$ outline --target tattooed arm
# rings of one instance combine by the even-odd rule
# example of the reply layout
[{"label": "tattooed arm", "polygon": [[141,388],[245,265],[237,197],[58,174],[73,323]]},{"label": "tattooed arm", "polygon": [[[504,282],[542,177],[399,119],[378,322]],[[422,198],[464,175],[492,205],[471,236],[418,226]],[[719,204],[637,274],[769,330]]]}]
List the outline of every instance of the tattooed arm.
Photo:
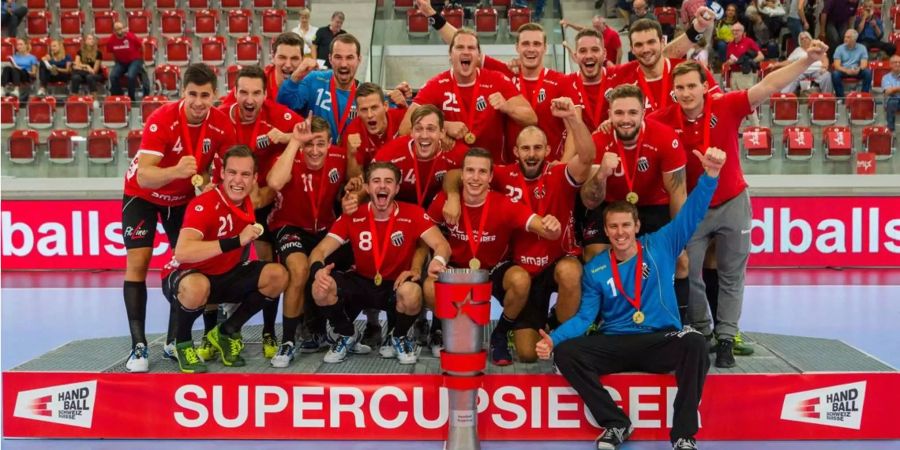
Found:
[{"label": "tattooed arm", "polygon": [[686,200],[687,195],[685,181],[685,168],[682,167],[671,172],[663,173],[663,180],[664,186],[670,197],[669,201],[670,217],[674,218],[678,213]]}]

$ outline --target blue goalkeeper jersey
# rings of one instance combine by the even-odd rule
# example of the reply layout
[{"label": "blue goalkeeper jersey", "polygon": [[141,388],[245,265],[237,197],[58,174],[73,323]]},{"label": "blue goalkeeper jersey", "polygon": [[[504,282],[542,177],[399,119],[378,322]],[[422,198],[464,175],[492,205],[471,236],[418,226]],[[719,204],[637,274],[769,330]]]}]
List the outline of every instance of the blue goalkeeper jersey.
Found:
[{"label": "blue goalkeeper jersey", "polygon": [[[331,96],[330,88],[333,70],[312,71],[297,83],[288,78],[284,80],[278,92],[277,101],[305,117],[311,114],[321,117],[327,120],[331,129],[331,139],[333,144],[338,144],[343,129],[338,130],[338,125],[335,120],[333,110],[334,102]],[[336,89],[339,119],[341,119],[349,103],[351,111],[344,125],[344,129],[357,115],[355,100],[349,101],[350,91]]]}]

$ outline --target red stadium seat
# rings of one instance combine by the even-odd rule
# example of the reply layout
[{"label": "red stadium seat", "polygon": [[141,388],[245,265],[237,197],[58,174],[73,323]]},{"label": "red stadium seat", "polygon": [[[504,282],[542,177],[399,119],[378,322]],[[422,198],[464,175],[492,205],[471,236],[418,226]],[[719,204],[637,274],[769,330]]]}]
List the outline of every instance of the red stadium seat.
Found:
[{"label": "red stadium seat", "polygon": [[165,48],[165,57],[168,63],[177,66],[188,66],[191,62],[191,56],[192,42],[191,38],[183,37],[176,37],[167,40]]},{"label": "red stadium seat", "polygon": [[211,0],[187,0],[187,9],[192,11],[207,10],[213,8]]},{"label": "red stadium seat", "polygon": [[889,61],[884,60],[869,61],[869,68],[872,72],[872,90],[878,92],[883,92],[882,81],[885,75],[889,73],[891,70]]},{"label": "red stadium seat", "polygon": [[129,96],[107,96],[102,103],[102,108],[103,126],[110,128],[123,128],[128,126],[130,122],[131,102]]},{"label": "red stadium seat", "polygon": [[166,10],[161,12],[160,17],[160,35],[167,38],[181,37],[185,32],[185,15],[183,11],[179,10]]},{"label": "red stadium seat", "polygon": [[258,65],[261,53],[261,41],[259,36],[245,36],[237,40],[235,44],[235,62],[240,65]]},{"label": "red stadium seat", "polygon": [[93,96],[72,95],[67,98],[64,108],[64,117],[65,125],[70,128],[87,128],[91,126],[94,107],[93,104],[94,100]]},{"label": "red stadium seat", "polygon": [[142,40],[143,58],[145,66],[151,66],[155,65],[155,61],[158,49],[157,39],[153,37],[147,37]]},{"label": "red stadium seat", "polygon": [[0,129],[6,129],[15,128],[16,124],[16,118],[19,108],[19,101],[18,97],[12,96],[4,96],[0,102]]},{"label": "red stadium seat", "polygon": [[485,37],[496,36],[498,31],[498,15],[497,10],[490,8],[479,8],[475,10],[474,18],[476,35]]},{"label": "red stadium seat", "polygon": [[531,22],[531,12],[530,8],[517,8],[516,7],[508,9],[508,22],[510,34],[517,35],[519,28],[523,25]]},{"label": "red stadium seat", "polygon": [[828,93],[811,93],[808,97],[810,121],[815,125],[832,125],[836,123],[837,117],[837,105],[835,95]]},{"label": "red stadium seat", "polygon": [[74,61],[76,56],[80,49],[82,44],[82,39],[79,37],[72,37],[68,38],[63,38],[63,46],[66,53]]},{"label": "red stadium seat", "polygon": [[654,7],[654,14],[656,15],[658,22],[662,25],[669,25],[673,27],[677,25],[678,14],[678,10],[673,7]]},{"label": "red stadium seat", "polygon": [[848,112],[850,124],[855,125],[866,125],[875,122],[875,100],[871,94],[872,93],[858,92],[847,93],[845,102]]},{"label": "red stadium seat", "polygon": [[830,126],[823,129],[822,140],[826,158],[838,160],[847,160],[851,157],[853,146],[852,144],[853,138],[850,127],[842,126]]},{"label": "red stadium seat", "polygon": [[97,10],[109,10],[113,9],[113,0],[91,0],[91,8],[96,11]]},{"label": "red stadium seat", "polygon": [[749,127],[742,132],[742,144],[747,153],[747,159],[754,160],[765,160],[770,159],[773,155],[772,135],[770,129],[762,127]]},{"label": "red stadium seat", "polygon": [[83,27],[85,19],[83,11],[66,11],[61,13],[59,21],[59,32],[61,37],[80,37],[83,33]]},{"label": "red stadium seat", "polygon": [[236,65],[231,65],[227,68],[226,75],[226,80],[227,90],[230,91],[235,88],[237,75],[241,68],[240,66],[235,64]]},{"label": "red stadium seat", "polygon": [[305,7],[307,3],[306,0],[286,0],[284,1],[285,9],[289,10],[294,10]]},{"label": "red stadium seat", "polygon": [[145,5],[144,0],[123,0],[123,6],[126,11],[139,10],[145,10]]},{"label": "red stadium seat", "polygon": [[51,42],[51,38],[47,37],[35,37],[30,39],[31,53],[40,59],[49,53],[49,47]]},{"label": "red stadium seat", "polygon": [[445,7],[441,13],[445,20],[456,28],[458,29],[464,27],[464,10],[459,7]]},{"label": "red stadium seat", "polygon": [[226,38],[221,36],[216,36],[212,37],[205,37],[201,42],[201,62],[211,66],[220,66],[224,64],[226,57]]},{"label": "red stadium seat", "polygon": [[72,139],[79,134],[74,130],[62,129],[52,131],[47,141],[49,159],[51,163],[62,164],[68,164],[73,162],[76,157]]},{"label": "red stadium seat", "polygon": [[407,30],[408,34],[411,38],[422,37],[428,37],[430,34],[430,26],[428,17],[421,11],[417,9],[406,9],[407,21]]},{"label": "red stadium seat", "polygon": [[81,8],[80,0],[59,0],[58,5],[60,11],[65,11],[80,10]]},{"label": "red stadium seat", "polygon": [[29,10],[35,10],[48,9],[48,0],[27,0],[26,5]]},{"label": "red stadium seat", "polygon": [[416,9],[412,6],[414,6],[414,0],[394,0],[394,10],[398,12],[404,12],[411,9]]},{"label": "red stadium seat", "polygon": [[511,4],[511,0],[491,0],[491,6],[498,11],[502,12],[506,12],[509,8]]},{"label": "red stadium seat", "polygon": [[141,144],[143,130],[131,130],[128,134],[126,140],[126,154],[129,160],[133,159],[136,156]]},{"label": "red stadium seat", "polygon": [[87,158],[89,162],[97,164],[106,164],[114,162],[118,147],[118,135],[114,130],[106,129],[95,129],[90,132],[87,138]]},{"label": "red stadium seat", "polygon": [[164,92],[168,94],[174,94],[178,92],[180,88],[180,70],[177,66],[166,64],[161,64],[154,71],[154,78],[156,90],[160,92]]},{"label": "red stadium seat", "polygon": [[32,10],[27,13],[26,20],[26,33],[30,36],[46,36],[50,34],[50,26],[52,21],[52,17],[49,11],[43,10]]},{"label": "red stadium seat", "polygon": [[31,130],[15,130],[10,133],[8,146],[7,150],[10,162],[18,164],[28,164],[34,162],[39,142],[39,136],[37,131]]},{"label": "red stadium seat", "polygon": [[93,13],[94,21],[94,34],[99,38],[103,38],[108,37],[114,33],[114,25],[119,19],[118,11],[112,10],[97,11],[96,9]]},{"label": "red stadium seat", "polygon": [[785,157],[789,159],[800,160],[811,159],[814,148],[814,139],[812,131],[809,127],[786,127],[783,131],[783,137],[782,141],[785,149]]},{"label": "red stadium seat", "polygon": [[14,54],[17,42],[17,38],[7,37],[3,37],[0,41],[0,51],[4,57]]},{"label": "red stadium seat", "polygon": [[252,0],[252,5],[253,9],[257,10],[261,10],[274,9],[275,7],[275,0]]},{"label": "red stadium seat", "polygon": [[56,100],[53,96],[45,97],[40,97],[32,96],[29,100],[26,109],[26,122],[29,127],[39,129],[44,129],[51,128],[53,124],[56,107]]},{"label": "red stadium seat", "polygon": [[890,42],[894,44],[897,50],[896,50],[895,54],[900,54],[900,30],[896,31],[894,31],[890,33],[888,40],[888,42]]},{"label": "red stadium seat", "polygon": [[875,154],[876,159],[882,160],[890,158],[894,153],[893,137],[891,132],[887,127],[879,126],[865,126],[862,131],[862,144],[866,152]]},{"label": "red stadium seat", "polygon": [[195,11],[194,24],[194,33],[199,37],[207,37],[214,36],[218,33],[219,19],[218,11],[214,10],[201,10],[196,12]]},{"label": "red stadium seat", "polygon": [[892,23],[894,29],[898,29],[898,25],[900,25],[900,5],[895,5],[890,8],[891,23]]},{"label": "red stadium seat", "polygon": [[144,98],[141,104],[140,114],[142,124],[146,123],[152,113],[157,109],[171,101],[168,97],[161,95],[152,95]]},{"label": "red stadium seat", "polygon": [[250,35],[252,28],[252,12],[244,9],[239,9],[237,10],[230,10],[228,13],[227,32],[228,36],[235,37],[240,37]]},{"label": "red stadium seat", "polygon": [[770,108],[772,112],[772,119],[774,124],[781,125],[792,125],[797,123],[799,119],[799,103],[796,95],[792,93],[776,93],[771,96],[770,101]]},{"label": "red stadium seat", "polygon": [[152,15],[149,11],[141,10],[132,10],[127,12],[128,30],[140,37],[147,37],[150,35],[152,28]]},{"label": "red stadium seat", "polygon": [[261,21],[262,23],[261,28],[262,28],[261,32],[263,36],[270,37],[275,37],[284,32],[286,27],[286,14],[285,10],[273,9],[267,9],[263,11]]},{"label": "red stadium seat", "polygon": [[156,9],[162,11],[169,10],[173,10],[178,8],[178,0],[156,0],[155,5],[156,3]]},{"label": "red stadium seat", "polygon": [[763,78],[775,70],[774,65],[776,61],[770,60],[764,60],[759,63],[760,70],[759,68],[759,75],[760,79]]},{"label": "red stadium seat", "polygon": [[220,0],[220,4],[222,9],[228,10],[231,9],[240,9],[242,6],[242,0]]}]

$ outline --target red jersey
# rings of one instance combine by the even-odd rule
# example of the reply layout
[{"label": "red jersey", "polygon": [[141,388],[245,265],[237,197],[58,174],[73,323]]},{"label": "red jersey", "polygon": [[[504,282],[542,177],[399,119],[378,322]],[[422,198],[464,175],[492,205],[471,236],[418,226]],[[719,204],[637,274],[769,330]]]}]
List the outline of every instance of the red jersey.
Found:
[{"label": "red jersey", "polygon": [[273,210],[268,220],[270,229],[274,230],[288,225],[301,228],[313,234],[329,229],[336,220],[333,203],[346,179],[347,157],[345,149],[332,145],[329,149],[322,167],[314,171],[307,167],[302,153],[299,149],[291,169],[291,178],[276,195]]},{"label": "red jersey", "polygon": [[[484,67],[502,73],[510,79],[524,98],[528,101],[538,118],[538,126],[546,134],[548,141],[548,150],[547,161],[559,160],[563,155],[567,132],[563,120],[552,115],[551,108],[551,101],[556,98],[569,97],[577,107],[582,105],[582,99],[571,78],[560,72],[544,68],[541,75],[533,79],[527,79],[512,72],[505,63],[487,56],[484,59]],[[512,162],[516,160],[513,150],[517,137],[524,127],[510,120],[507,125],[506,140],[506,152],[504,156],[504,161]]]},{"label": "red jersey", "polygon": [[[392,218],[381,221],[375,220],[374,231],[370,221],[370,203],[361,207],[352,215],[341,215],[334,224],[329,235],[343,244],[349,242],[353,251],[357,274],[373,280],[379,272],[385,280],[394,280],[404,271],[410,269],[413,256],[417,247],[417,241],[423,234],[434,226],[425,211],[419,206],[402,202],[396,202]],[[383,259],[380,270],[376,270],[375,245]]]},{"label": "red jersey", "polygon": [[[595,163],[600,164],[604,153],[609,152],[618,154],[622,160],[614,173],[606,182],[606,201],[625,200],[626,194],[632,190],[639,195],[638,205],[668,205],[669,195],[664,186],[662,175],[684,168],[686,161],[685,155],[677,135],[671,127],[652,120],[645,120],[638,138],[638,145],[634,148],[623,148],[613,132],[609,134],[594,133],[593,138],[597,151]],[[632,187],[627,186],[629,177],[633,182]]]},{"label": "red jersey", "polygon": [[[538,218],[528,207],[520,203],[514,203],[508,196],[492,191],[488,192],[486,203],[474,207],[463,204],[460,218],[456,226],[448,227],[444,221],[442,211],[447,199],[446,193],[441,191],[429,207],[429,216],[438,224],[446,227],[451,250],[450,266],[467,268],[473,256],[467,233],[466,218],[469,221],[474,239],[479,242],[476,255],[479,260],[482,269],[489,270],[506,259],[512,234],[517,230],[526,231],[531,220]],[[484,229],[480,227],[484,222]]]},{"label": "red jersey", "polygon": [[488,99],[492,93],[499,92],[506,100],[520,95],[512,82],[502,74],[493,70],[479,69],[476,81],[470,85],[458,86],[450,71],[442,72],[428,81],[421,89],[415,98],[415,103],[420,105],[431,104],[443,110],[445,121],[459,121],[465,123],[470,132],[477,136],[473,146],[485,148],[491,152],[495,162],[502,162],[505,136],[501,131],[505,129],[506,115],[492,108]]},{"label": "red jersey", "polygon": [[512,202],[524,204],[537,215],[552,215],[559,220],[563,228],[563,235],[557,240],[548,240],[526,231],[519,230],[514,233],[512,241],[513,262],[521,266],[532,275],[537,275],[550,265],[566,254],[575,254],[578,250],[574,233],[574,214],[575,201],[580,185],[569,175],[566,164],[550,165],[546,163],[539,177],[530,180],[523,177],[519,163],[495,167],[492,183],[492,187],[505,192]]},{"label": "red jersey", "polygon": [[622,46],[621,38],[616,30],[607,25],[602,33],[605,51],[607,60],[612,61],[615,65],[615,55],[618,53]]},{"label": "red jersey", "polygon": [[602,121],[601,118],[604,116],[603,109],[606,105],[603,97],[601,88],[607,73],[605,68],[601,68],[601,73],[600,80],[589,83],[585,83],[579,71],[567,75],[568,78],[578,92],[583,106],[582,115],[582,119],[590,131],[596,131]]},{"label": "red jersey", "polygon": [[112,54],[115,61],[124,64],[129,64],[134,61],[142,59],[143,55],[142,42],[133,32],[126,32],[123,37],[119,37],[114,33],[108,37],[106,43],[106,51]]},{"label": "red jersey", "polygon": [[[263,104],[256,122],[241,123],[239,107],[236,103],[224,104],[218,108],[229,118],[235,130],[237,143],[246,145],[252,149],[257,159],[258,184],[260,188],[267,186],[266,177],[285,148],[287,144],[274,144],[268,139],[267,135],[273,128],[288,134],[292,133],[295,124],[303,121],[302,116],[282,105],[267,98]],[[221,174],[215,171],[214,180],[220,180]]]},{"label": "red jersey", "polygon": [[[232,238],[240,235],[247,225],[253,225],[255,221],[254,211],[248,195],[245,199],[243,206],[234,205],[222,190],[220,185],[214,189],[206,192],[193,199],[186,208],[182,226],[182,230],[191,229],[200,233],[203,241],[215,241]],[[245,247],[240,247],[200,262],[188,263],[180,263],[173,258],[163,269],[162,274],[163,280],[175,269],[181,270],[194,269],[205,275],[221,275],[231,270],[241,263]]]},{"label": "red jersey", "polygon": [[344,148],[348,148],[347,141],[347,137],[352,134],[359,134],[361,139],[361,143],[356,153],[356,161],[363,170],[370,164],[377,153],[385,144],[395,139],[407,109],[392,108],[387,110],[387,125],[383,134],[379,135],[371,135],[368,131],[366,126],[362,122],[362,118],[358,116],[350,122],[341,137],[340,146]]},{"label": "red jersey", "polygon": [[[711,201],[711,206],[717,206],[733,198],[746,189],[748,185],[744,178],[740,162],[740,151],[737,138],[743,118],[752,112],[747,91],[734,91],[715,98],[709,97],[705,100],[710,102],[710,121],[709,145],[723,150],[727,155],[726,161],[720,173],[718,186]],[[680,137],[687,160],[686,172],[688,192],[694,188],[700,175],[705,172],[699,160],[692,155],[692,150],[696,149],[703,152],[704,128],[707,121],[704,114],[693,121],[687,120],[680,112],[680,106],[675,104],[654,113],[649,118],[663,123],[672,124]]]},{"label": "red jersey", "polygon": [[[423,207],[427,207],[441,189],[444,176],[450,170],[460,168],[469,147],[460,141],[456,141],[454,147],[448,151],[440,151],[428,161],[419,160],[415,155],[414,142],[411,136],[401,136],[385,145],[375,156],[373,161],[382,162],[391,162],[401,170],[400,190],[396,198],[401,201],[416,204]],[[424,186],[421,180],[425,179]]]},{"label": "red jersey", "polygon": [[210,109],[207,117],[202,124],[196,125],[185,124],[190,143],[183,143],[183,135],[181,113],[183,101],[165,104],[152,113],[144,127],[140,148],[131,163],[126,173],[124,191],[125,195],[139,197],[158,205],[167,206],[174,206],[187,203],[195,194],[195,190],[189,178],[177,179],[161,187],[154,189],[143,188],[137,183],[138,160],[142,152],[162,157],[157,167],[164,168],[175,167],[183,156],[195,156],[199,173],[205,172],[216,155],[220,156],[235,143],[235,138],[233,126],[225,114],[214,108]]},{"label": "red jersey", "polygon": [[[275,70],[277,70],[273,64],[270,64],[264,67],[264,72],[266,76],[266,99],[272,102],[277,102],[277,98],[279,87],[276,77]],[[236,102],[235,92],[236,94],[236,85],[222,98],[221,105],[223,106],[232,104]]]}]

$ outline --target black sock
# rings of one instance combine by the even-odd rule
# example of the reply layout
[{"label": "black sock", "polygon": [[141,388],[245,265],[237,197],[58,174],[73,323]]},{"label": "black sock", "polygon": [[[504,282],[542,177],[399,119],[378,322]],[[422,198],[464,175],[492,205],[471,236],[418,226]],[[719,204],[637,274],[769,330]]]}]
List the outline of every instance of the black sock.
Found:
[{"label": "black sock", "polygon": [[393,311],[388,310],[386,313],[386,322],[387,330],[391,330],[398,326],[398,316],[400,313]]},{"label": "black sock", "polygon": [[416,315],[409,315],[398,312],[395,312],[394,316],[396,317],[396,323],[393,329],[392,337],[399,337],[408,335],[409,330],[418,318],[418,314]]},{"label": "black sock", "polygon": [[123,291],[124,300],[132,339],[132,347],[139,343],[146,344],[145,329],[145,324],[147,297],[147,290],[145,282],[125,281]]},{"label": "black sock", "polygon": [[175,315],[177,322],[177,332],[174,340],[178,343],[192,341],[192,329],[196,318],[202,315],[204,310],[203,307],[193,310],[185,309],[182,305],[178,305],[175,309]]},{"label": "black sock", "polygon": [[296,336],[296,332],[298,327],[303,321],[303,315],[291,318],[283,315],[282,339],[281,343],[290,342],[295,342]]},{"label": "black sock", "polygon": [[432,312],[432,316],[430,332],[432,334],[437,331],[442,331],[442,324],[441,319],[437,318],[435,314],[433,313]]},{"label": "black sock", "polygon": [[279,297],[274,298],[274,301],[268,301],[264,303],[262,311],[263,313],[263,334],[267,334],[275,335],[275,326],[278,310]]},{"label": "black sock", "polygon": [[326,318],[320,307],[314,301],[311,291],[311,283],[307,283],[306,290],[306,294],[304,297],[304,303],[303,312],[304,324],[310,333],[324,335],[326,332]]},{"label": "black sock", "polygon": [[674,288],[680,317],[683,324],[686,323],[690,289],[688,278],[676,278],[674,281]]},{"label": "black sock", "polygon": [[718,304],[719,282],[718,273],[717,269],[709,269],[703,268],[703,279],[706,286],[706,293],[711,312],[712,323],[715,324]]},{"label": "black sock", "polygon": [[338,300],[334,305],[320,306],[321,310],[330,322],[335,332],[345,336],[353,336],[355,333],[355,329],[344,308],[344,303],[339,297]]},{"label": "black sock", "polygon": [[499,319],[496,325],[492,334],[492,337],[497,336],[501,336],[504,338],[506,338],[508,332],[512,329],[515,324],[515,319],[511,319],[507,317],[507,316],[504,312]]},{"label": "black sock", "polygon": [[265,302],[274,302],[274,299],[268,298],[257,291],[247,295],[235,311],[220,327],[221,332],[229,336],[239,332],[244,324],[264,307]]},{"label": "black sock", "polygon": [[218,308],[214,309],[209,310],[205,309],[203,313],[204,333],[205,334],[212,330],[216,326],[218,322]]},{"label": "black sock", "polygon": [[180,308],[180,304],[176,302],[170,304],[167,333],[165,343],[167,344],[176,341],[176,334],[178,327],[178,322],[176,310]]}]

